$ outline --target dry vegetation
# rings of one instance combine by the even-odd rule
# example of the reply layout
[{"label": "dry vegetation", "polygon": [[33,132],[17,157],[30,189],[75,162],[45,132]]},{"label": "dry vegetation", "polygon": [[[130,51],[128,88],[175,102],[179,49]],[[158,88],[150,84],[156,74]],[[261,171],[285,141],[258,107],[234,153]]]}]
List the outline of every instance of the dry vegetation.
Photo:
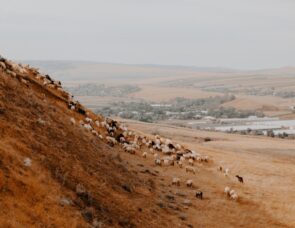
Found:
[{"label": "dry vegetation", "polygon": [[[173,218],[169,212],[161,210],[156,204],[158,196],[156,191],[157,187],[150,176],[140,173],[139,167],[130,165],[127,158],[123,160],[119,154],[123,151],[119,148],[112,148],[81,128],[73,126],[70,122],[71,115],[78,119],[80,114],[68,110],[67,105],[51,93],[37,84],[31,82],[28,87],[0,71],[0,104],[1,108],[0,123],[0,154],[1,158],[0,169],[0,188],[1,202],[0,223],[6,227],[87,227],[96,220],[105,227],[143,227],[150,223],[155,227],[164,227],[171,223],[178,224],[177,218]],[[87,196],[78,196],[75,189],[80,183],[87,191]],[[29,158],[33,161],[31,167],[25,167],[24,158]],[[70,203],[61,206],[62,199],[66,199]]]},{"label": "dry vegetation", "polygon": [[[163,125],[147,124],[129,121],[128,126],[143,135],[150,135],[156,132],[162,135],[210,157],[210,162],[197,164],[197,175],[190,174],[175,166],[163,167],[155,166],[153,155],[149,154],[147,159],[143,159],[139,150],[134,156],[124,152],[119,146],[111,147],[83,129],[70,123],[70,117],[81,119],[81,115],[68,109],[66,104],[55,95],[37,83],[32,81],[26,85],[21,83],[15,78],[10,77],[0,70],[0,203],[1,207],[0,224],[4,227],[86,227],[94,226],[111,227],[274,227],[295,227],[295,191],[294,146],[293,141],[197,131]],[[223,193],[225,186],[231,186],[239,193],[238,201],[231,201]],[[230,168],[230,176],[226,177],[216,169],[221,166]],[[171,186],[171,179],[176,176],[181,179],[181,186]],[[187,179],[195,181],[193,189],[187,188],[184,184]],[[84,186],[87,194],[77,195],[77,186]],[[243,176],[246,183],[239,183],[235,177],[236,173]],[[203,191],[204,199],[200,200],[195,197],[196,191]],[[32,166],[25,166],[24,158],[31,158]],[[159,91],[154,99],[162,99]],[[184,201],[189,199],[192,205],[185,205]]]},{"label": "dry vegetation", "polygon": [[[240,224],[246,227],[259,227],[257,219],[254,223],[253,218],[249,220],[243,220],[247,215],[252,216],[250,211],[253,210],[262,217],[264,213],[269,219],[273,218],[281,226],[285,225],[291,227],[295,227],[295,178],[294,180],[295,172],[294,166],[295,162],[295,155],[294,142],[289,140],[271,139],[252,136],[243,136],[193,130],[168,126],[170,125],[159,125],[128,121],[128,125],[135,129],[141,129],[142,132],[149,133],[155,132],[170,137],[174,140],[185,143],[189,147],[207,154],[211,156],[215,164],[212,168],[207,170],[211,175],[214,175],[216,166],[220,165],[230,168],[232,174],[238,174],[244,176],[245,184],[242,186],[235,184],[242,196],[242,200],[239,207],[231,210],[227,204],[219,204],[214,206],[221,209],[217,212],[222,214],[224,221],[229,222],[226,217],[228,212],[242,220]],[[216,193],[220,191],[219,183],[224,182],[228,184],[234,179],[234,176],[225,181],[221,176],[212,177],[206,174],[207,180],[204,181],[214,180],[211,186],[211,191]],[[206,211],[206,215],[211,218],[217,216],[213,211]],[[202,142],[207,136],[213,140],[209,142]],[[246,207],[245,211],[241,211],[243,207]],[[212,204],[217,202],[211,202],[215,200],[209,200]],[[260,224],[260,228],[266,225]],[[204,187],[208,188],[207,182]],[[196,210],[192,213],[199,213]],[[200,183],[198,179],[197,183]]]}]

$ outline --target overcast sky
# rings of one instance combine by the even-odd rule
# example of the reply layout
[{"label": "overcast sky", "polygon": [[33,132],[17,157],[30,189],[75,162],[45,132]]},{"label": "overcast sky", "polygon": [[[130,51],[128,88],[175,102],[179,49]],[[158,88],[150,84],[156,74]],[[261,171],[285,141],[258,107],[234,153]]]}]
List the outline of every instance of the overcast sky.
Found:
[{"label": "overcast sky", "polygon": [[269,68],[285,66],[295,66],[295,0],[46,0],[0,0],[0,54],[13,59],[48,60],[89,60],[103,62],[132,63],[207,66],[214,66],[238,68]]}]

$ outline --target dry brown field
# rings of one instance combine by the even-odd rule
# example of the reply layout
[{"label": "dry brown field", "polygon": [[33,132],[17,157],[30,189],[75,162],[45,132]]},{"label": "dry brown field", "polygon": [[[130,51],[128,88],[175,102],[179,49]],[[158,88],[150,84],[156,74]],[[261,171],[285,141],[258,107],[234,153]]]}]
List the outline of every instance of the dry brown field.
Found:
[{"label": "dry brown field", "polygon": [[[256,136],[244,136],[194,130],[164,125],[149,124],[132,121],[125,121],[130,128],[149,134],[156,133],[182,143],[191,148],[203,154],[208,154],[213,161],[213,166],[205,168],[206,176],[197,175],[194,179],[199,187],[208,192],[208,201],[205,208],[202,208],[202,213],[195,208],[190,209],[190,214],[196,223],[199,218],[216,218],[217,221],[220,215],[220,226],[223,223],[232,224],[228,217],[228,212],[241,219],[240,225],[246,227],[259,227],[259,223],[255,223],[247,216],[251,214],[251,210],[257,210],[258,217],[264,214],[275,220],[279,226],[295,227],[295,144],[293,140],[273,139]],[[210,194],[215,193],[222,195],[224,185],[230,185],[237,189],[241,197],[240,208],[237,208],[231,204],[214,202],[215,198],[211,198]],[[225,177],[216,170],[218,166],[226,167],[230,169],[231,177]],[[180,175],[184,178],[188,178],[185,173],[178,174],[174,169],[166,170],[166,175]],[[235,180],[235,174],[243,176],[245,183],[239,185]],[[202,139],[208,137],[213,141],[205,142]],[[215,226],[213,224],[202,224],[206,227]],[[209,181],[206,185],[202,186],[205,181]],[[215,180],[210,182],[210,178]],[[244,205],[247,209],[243,210]],[[260,227],[265,227],[265,225],[261,225]]]}]

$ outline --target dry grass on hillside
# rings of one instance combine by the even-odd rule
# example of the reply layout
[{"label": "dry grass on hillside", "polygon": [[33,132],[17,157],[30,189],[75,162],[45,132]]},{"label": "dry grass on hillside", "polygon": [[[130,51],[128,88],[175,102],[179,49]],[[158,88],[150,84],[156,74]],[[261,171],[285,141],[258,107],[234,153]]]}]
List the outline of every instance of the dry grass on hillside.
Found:
[{"label": "dry grass on hillside", "polygon": [[[252,154],[256,160],[255,150],[239,154],[226,147],[233,139],[228,139],[223,135],[191,132],[178,128],[166,128],[161,125],[160,133],[210,156],[209,162],[194,164],[198,171],[195,176],[176,166],[155,166],[153,155],[149,153],[145,160],[141,155],[144,150],[140,150],[134,155],[125,152],[118,146],[111,147],[84,129],[70,122],[71,116],[80,121],[85,117],[67,108],[67,104],[56,94],[32,80],[26,85],[0,71],[0,204],[3,208],[0,213],[0,224],[6,227],[86,227],[103,225],[102,227],[273,227],[293,227],[292,215],[286,215],[286,210],[293,212],[293,208],[285,206],[294,198],[292,190],[280,188],[281,184],[292,186],[293,169],[291,165],[293,161],[289,158],[283,163],[280,157],[257,156],[263,170],[257,169]],[[136,131],[146,135],[160,126],[154,125],[130,124]],[[229,200],[223,192],[225,186],[232,186],[241,197],[236,201]],[[223,160],[223,165],[231,168],[230,177],[226,177],[216,169]],[[239,141],[235,142],[238,151],[250,143],[245,138],[240,138],[241,148],[238,147]],[[245,176],[246,184],[241,184],[234,177],[235,173]],[[173,177],[181,178],[181,186],[174,186],[170,183]],[[277,173],[274,182],[258,182]],[[187,188],[184,183],[188,179],[193,179],[194,188]],[[202,191],[205,199],[201,200],[195,197],[196,191]],[[272,169],[268,167],[275,164],[270,162],[275,157],[279,165]],[[214,140],[209,143],[202,143],[207,135]],[[24,161],[28,157],[33,163],[26,167]],[[278,197],[283,191],[284,195],[281,199],[283,203],[278,202]],[[82,195],[76,188],[83,188]],[[289,170],[282,179],[283,171]],[[100,118],[90,114],[93,119]],[[271,186],[273,191],[266,190]],[[285,170],[283,164],[287,164]]]},{"label": "dry grass on hillside", "polygon": [[[234,135],[214,132],[199,131],[164,125],[158,125],[146,124],[133,121],[126,121],[131,128],[139,129],[143,132],[150,133],[157,131],[160,135],[164,135],[182,143],[193,149],[209,155],[213,160],[216,166],[221,165],[230,169],[232,176],[229,180],[224,180],[223,177],[217,176],[211,177],[207,174],[207,178],[204,182],[213,180],[211,184],[206,183],[206,187],[211,186],[213,192],[218,193],[220,190],[219,183],[232,185],[231,181],[235,181],[234,175],[238,174],[244,177],[246,183],[242,186],[235,184],[234,185],[238,190],[242,197],[242,202],[237,209],[233,204],[234,209],[229,214],[235,216],[243,221],[244,216],[250,215],[252,211],[259,215],[260,219],[266,214],[266,221],[274,219],[277,225],[282,226],[295,227],[295,221],[295,182],[295,156],[294,141],[290,140],[276,139],[271,139],[262,137]],[[227,212],[232,209],[228,209],[226,204],[220,204],[215,207],[220,207],[218,213],[222,213],[224,221],[229,222]],[[252,219],[240,223],[246,227],[259,227],[257,221]],[[216,216],[214,210],[206,212],[206,215],[211,218]],[[213,141],[200,143],[200,139],[204,139],[206,137],[210,137]],[[212,167],[210,175],[215,175],[215,168]],[[273,227],[270,225],[260,224],[260,227]],[[242,208],[246,208],[244,212]]]}]

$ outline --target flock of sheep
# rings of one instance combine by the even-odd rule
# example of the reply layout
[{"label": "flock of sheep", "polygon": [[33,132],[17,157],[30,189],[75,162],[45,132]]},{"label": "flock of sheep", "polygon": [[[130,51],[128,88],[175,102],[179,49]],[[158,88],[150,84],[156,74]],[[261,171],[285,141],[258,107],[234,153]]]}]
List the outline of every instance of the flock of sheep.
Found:
[{"label": "flock of sheep", "polygon": [[[95,115],[82,106],[79,102],[74,100],[70,94],[63,90],[60,82],[54,80],[48,75],[43,75],[39,73],[37,69],[13,63],[13,62],[5,59],[0,56],[0,68],[10,76],[18,79],[23,83],[27,85],[30,83],[37,83],[45,88],[49,91],[55,91],[58,93],[58,97],[64,101],[70,111],[79,113],[79,120],[72,117],[69,120],[72,125],[77,125],[92,133],[96,137],[103,140],[111,146],[119,145],[127,152],[131,154],[137,154],[141,151],[145,151],[140,155],[144,158],[153,157],[155,166],[176,166],[180,168],[184,168],[187,173],[197,174],[197,169],[194,163],[208,163],[210,158],[192,150],[188,149],[183,146],[168,139],[158,136],[150,137],[139,135],[132,131],[128,130],[126,126],[114,120]],[[228,187],[225,187],[224,192],[231,200],[238,200],[238,194],[232,189]],[[179,186],[182,181],[177,177],[172,178],[172,185]],[[219,171],[223,172],[225,176],[229,176],[229,169],[225,169],[218,167]],[[193,187],[193,180],[190,179],[186,181],[186,186],[189,188]],[[195,196],[200,199],[203,199],[203,192],[198,191]],[[238,180],[243,184],[243,178],[237,175]],[[33,74],[33,78],[29,76]]]}]

